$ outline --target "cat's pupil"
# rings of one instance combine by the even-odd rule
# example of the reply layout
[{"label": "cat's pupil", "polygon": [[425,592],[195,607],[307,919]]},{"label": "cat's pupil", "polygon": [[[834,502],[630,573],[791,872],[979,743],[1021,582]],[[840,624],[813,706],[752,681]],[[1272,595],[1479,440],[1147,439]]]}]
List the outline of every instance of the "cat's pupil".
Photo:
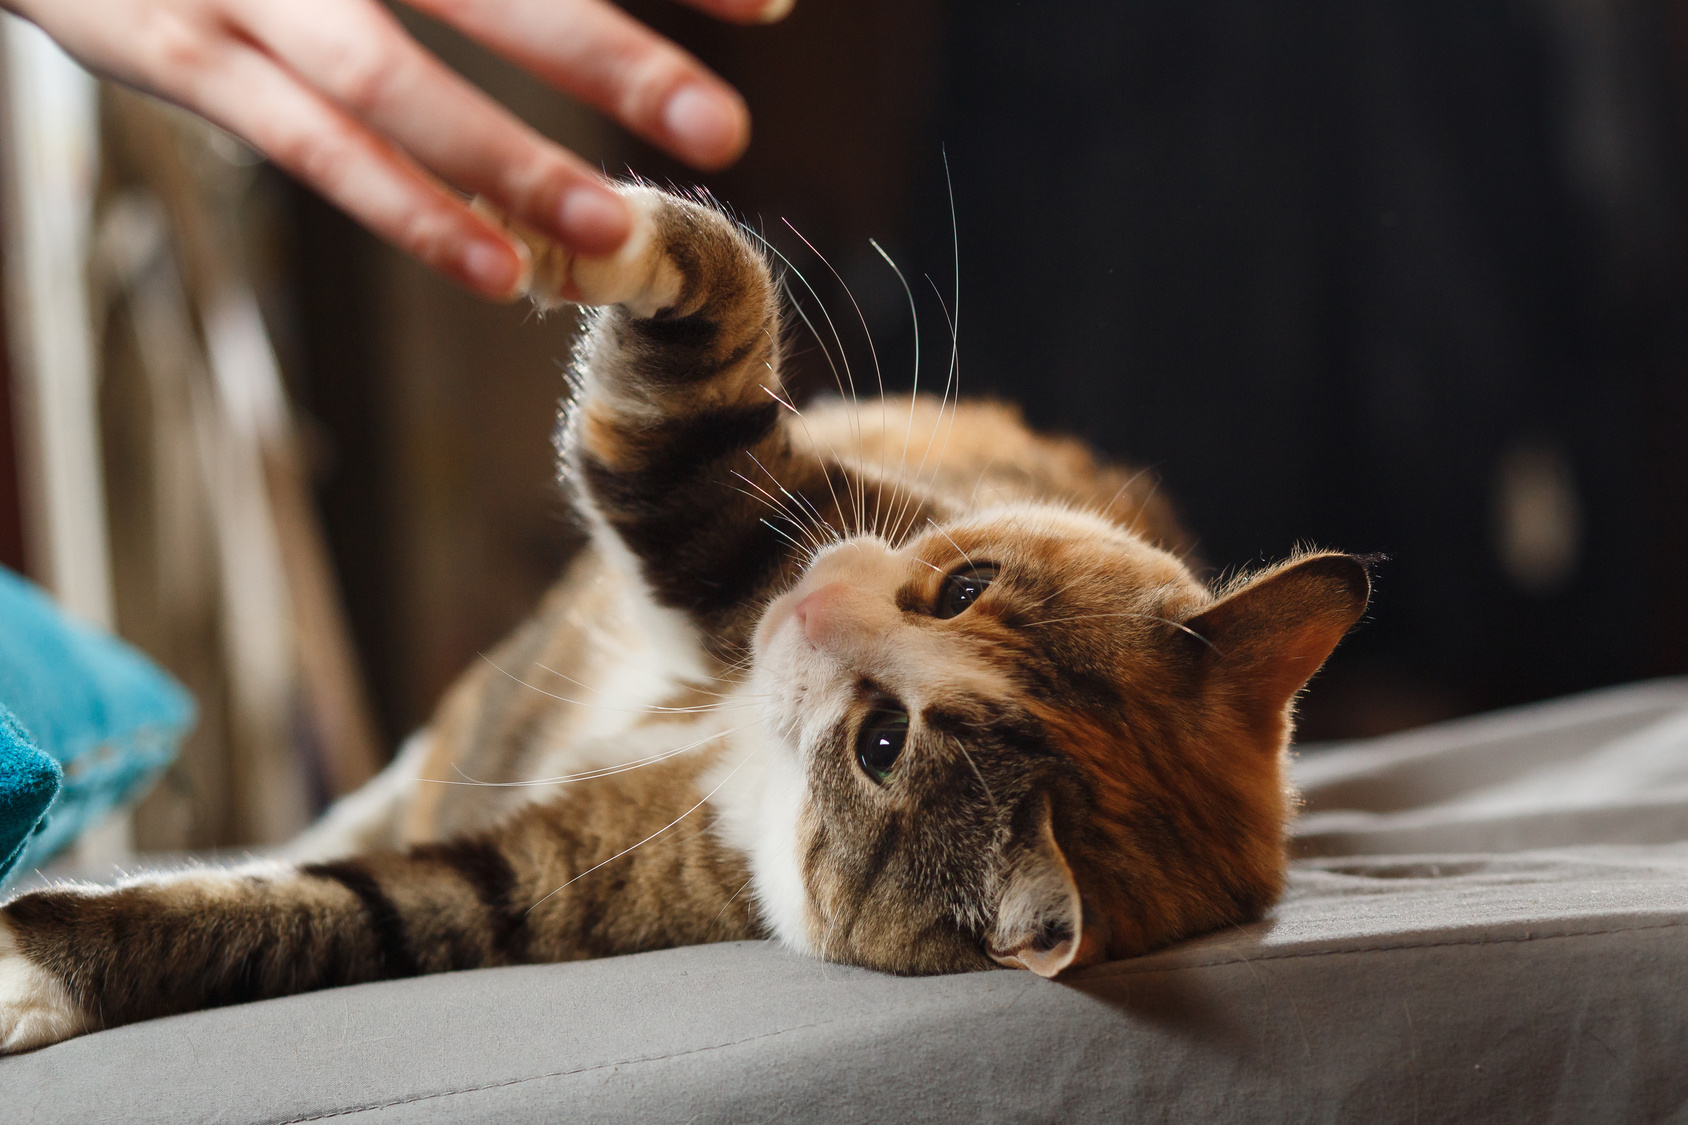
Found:
[{"label": "cat's pupil", "polygon": [[864,719],[857,741],[857,757],[861,768],[875,781],[881,783],[887,780],[906,742],[909,726],[909,717],[904,710],[875,710]]},{"label": "cat's pupil", "polygon": [[997,575],[997,568],[988,564],[975,565],[971,564],[945,577],[934,614],[941,619],[954,618],[974,603]]}]

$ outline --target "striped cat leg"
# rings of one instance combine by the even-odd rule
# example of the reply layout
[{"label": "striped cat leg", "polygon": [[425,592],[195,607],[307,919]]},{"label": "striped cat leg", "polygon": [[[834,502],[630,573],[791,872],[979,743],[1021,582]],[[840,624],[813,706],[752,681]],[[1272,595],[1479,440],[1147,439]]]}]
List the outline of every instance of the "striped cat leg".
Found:
[{"label": "striped cat leg", "polygon": [[[633,189],[649,222],[644,262],[630,272],[646,282],[642,292],[603,276],[581,287],[584,299],[616,302],[594,315],[576,353],[577,394],[559,450],[594,523],[630,550],[656,602],[687,613],[710,637],[731,631],[757,591],[789,555],[788,544],[765,520],[773,503],[757,493],[758,488],[791,505],[769,473],[796,476],[780,418],[778,297],[765,260],[728,218],[710,208],[645,189]],[[770,522],[792,531],[776,509]]]},{"label": "striped cat leg", "polygon": [[761,935],[743,887],[749,876],[742,858],[708,832],[662,832],[702,806],[696,778],[708,761],[695,757],[581,785],[567,802],[524,807],[490,832],[412,848],[299,866],[278,863],[143,877],[115,887],[67,886],[23,894],[0,908],[0,1053],[26,1050],[95,1029],[171,1014],[335,986],[458,969],[582,958]]},{"label": "striped cat leg", "polygon": [[577,395],[560,440],[560,453],[595,529],[612,558],[624,547],[657,604],[682,612],[725,656],[744,637],[760,593],[799,566],[807,551],[837,536],[847,522],[838,500],[857,487],[840,468],[794,442],[780,377],[780,300],[766,261],[730,218],[711,208],[646,188],[628,188],[643,218],[635,252],[596,262],[572,261],[565,278],[551,277],[548,288],[605,307],[592,315],[575,356]]},{"label": "striped cat leg", "polygon": [[240,870],[206,869],[140,879],[117,887],[65,886],[22,895],[0,909],[0,1052],[22,1051],[87,1031],[183,1011],[397,974],[379,937],[384,915],[344,883],[276,864]]}]

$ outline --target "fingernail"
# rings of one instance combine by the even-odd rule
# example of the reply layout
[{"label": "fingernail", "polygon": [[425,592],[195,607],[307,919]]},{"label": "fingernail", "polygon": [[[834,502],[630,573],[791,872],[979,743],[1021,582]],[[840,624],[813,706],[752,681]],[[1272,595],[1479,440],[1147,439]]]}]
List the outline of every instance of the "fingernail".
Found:
[{"label": "fingernail", "polygon": [[594,186],[578,186],[565,193],[558,209],[558,223],[560,232],[572,250],[591,256],[601,256],[616,250],[626,239],[631,231],[632,219],[625,202],[611,191]]},{"label": "fingernail", "polygon": [[790,13],[794,6],[795,0],[770,0],[757,13],[756,18],[762,22],[767,23],[777,22]]},{"label": "fingernail", "polygon": [[736,157],[743,144],[743,111],[739,104],[728,95],[701,85],[684,85],[669,97],[663,112],[663,126],[689,160],[704,166],[714,166],[726,163]]},{"label": "fingernail", "polygon": [[477,289],[502,296],[511,295],[520,280],[521,262],[506,244],[490,241],[473,241],[463,252],[461,260],[463,272]]}]

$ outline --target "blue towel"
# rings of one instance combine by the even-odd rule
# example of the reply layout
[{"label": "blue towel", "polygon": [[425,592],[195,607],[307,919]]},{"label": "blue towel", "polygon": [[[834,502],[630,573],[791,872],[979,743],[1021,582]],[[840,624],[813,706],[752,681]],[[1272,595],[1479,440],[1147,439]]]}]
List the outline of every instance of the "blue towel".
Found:
[{"label": "blue towel", "polygon": [[0,885],[20,868],[37,865],[123,804],[142,795],[173,758],[195,715],[190,698],[178,684],[129,645],[63,615],[41,591],[11,572],[0,567],[0,713],[0,838]]}]

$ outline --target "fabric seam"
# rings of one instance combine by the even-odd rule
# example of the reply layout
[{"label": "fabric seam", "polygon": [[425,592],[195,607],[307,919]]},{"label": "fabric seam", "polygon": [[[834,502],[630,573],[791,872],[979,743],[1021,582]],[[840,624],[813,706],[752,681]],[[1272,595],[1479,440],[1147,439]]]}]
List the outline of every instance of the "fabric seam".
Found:
[{"label": "fabric seam", "polygon": [[379,1102],[341,1108],[281,1121],[275,1125],[297,1125],[351,1114],[378,1111],[440,1098],[488,1091],[536,1081],[585,1074],[608,1069],[684,1057],[737,1046],[802,1030],[824,1026],[837,1021],[823,1021],[782,1028],[737,1040],[657,1055],[636,1057],[582,1067],[522,1076],[480,1085],[437,1091]]}]

